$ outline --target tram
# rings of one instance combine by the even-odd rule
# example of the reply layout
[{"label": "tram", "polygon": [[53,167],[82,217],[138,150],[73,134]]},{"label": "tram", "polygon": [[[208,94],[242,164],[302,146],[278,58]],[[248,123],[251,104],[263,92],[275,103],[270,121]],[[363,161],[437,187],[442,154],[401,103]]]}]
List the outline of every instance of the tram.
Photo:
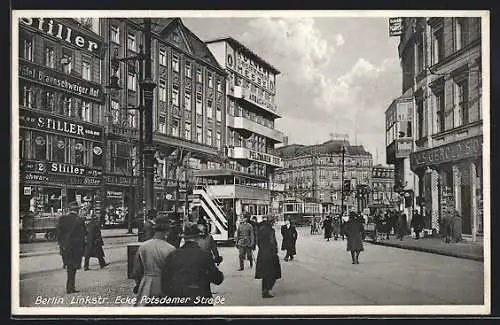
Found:
[{"label": "tram", "polygon": [[298,226],[302,226],[311,224],[311,218],[320,218],[323,212],[321,203],[309,202],[305,202],[297,200],[285,200],[282,204],[282,213],[284,219],[290,219],[292,223]]}]

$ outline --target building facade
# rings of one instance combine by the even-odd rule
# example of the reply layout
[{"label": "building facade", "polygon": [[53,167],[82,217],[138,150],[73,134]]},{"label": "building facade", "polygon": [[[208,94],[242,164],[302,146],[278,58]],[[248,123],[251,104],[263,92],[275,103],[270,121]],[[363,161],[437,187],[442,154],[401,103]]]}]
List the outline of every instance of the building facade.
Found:
[{"label": "building facade", "polygon": [[439,230],[443,216],[457,212],[461,217],[462,236],[474,240],[481,238],[483,230],[482,178],[482,103],[481,19],[474,17],[423,17],[421,18],[404,18],[403,23],[403,32],[400,37],[399,52],[403,74],[403,93],[412,96],[414,104],[414,146],[413,151],[409,156],[411,169],[418,178],[415,188],[417,205],[424,215],[427,227]]},{"label": "building facade", "polygon": [[382,209],[392,209],[400,203],[399,193],[394,191],[395,179],[395,171],[394,167],[384,166],[380,164],[373,166],[370,180],[369,193],[370,193],[369,204],[370,208],[375,209],[379,208]]},{"label": "building facade", "polygon": [[[332,140],[319,145],[306,146],[295,144],[281,147],[277,149],[284,161],[284,167],[277,170],[276,177],[279,183],[285,183],[285,190],[286,194],[300,200],[307,200],[322,203],[324,213],[341,213],[342,188],[344,184],[344,206],[347,211],[357,210],[364,207],[358,206],[358,201],[356,197],[356,187],[361,186],[369,186],[372,173],[373,158],[371,154],[364,149],[362,145],[351,145],[345,140]],[[342,147],[345,147],[344,161],[342,161]],[[344,172],[342,176],[342,165],[344,165]]]},{"label": "building facade", "polygon": [[19,53],[18,57],[19,73],[18,83],[19,99],[20,192],[20,216],[29,211],[42,215],[61,215],[69,202],[76,201],[83,205],[82,215],[87,216],[94,212],[100,214],[102,206],[101,188],[104,168],[104,132],[102,124],[105,96],[100,71],[100,62],[105,49],[104,41],[99,34],[99,23],[97,19],[84,19],[22,18],[19,22]]}]

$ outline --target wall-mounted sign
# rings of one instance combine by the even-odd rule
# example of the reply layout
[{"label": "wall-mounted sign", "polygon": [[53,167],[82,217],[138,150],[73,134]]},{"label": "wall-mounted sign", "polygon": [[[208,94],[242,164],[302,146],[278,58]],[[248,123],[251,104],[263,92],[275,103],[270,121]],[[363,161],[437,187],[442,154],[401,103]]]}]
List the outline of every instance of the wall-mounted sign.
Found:
[{"label": "wall-mounted sign", "polygon": [[102,171],[99,169],[92,168],[85,166],[79,166],[71,164],[46,161],[38,161],[26,160],[23,165],[24,172],[35,172],[45,174],[74,175],[72,176],[85,176],[98,177],[102,175]]},{"label": "wall-mounted sign", "polygon": [[95,177],[80,177],[64,175],[56,174],[41,174],[32,172],[28,172],[24,174],[23,180],[29,182],[46,184],[47,183],[59,184],[76,185],[81,185],[96,186],[101,185],[103,179]]},{"label": "wall-mounted sign", "polygon": [[27,127],[35,129],[38,131],[45,130],[65,135],[80,137],[93,140],[102,141],[103,129],[102,127],[83,122],[68,119],[54,116],[44,112],[40,112],[23,109],[20,109],[19,115],[21,127]]},{"label": "wall-mounted sign", "polygon": [[23,191],[24,195],[28,195],[28,196],[32,194],[32,187],[30,186],[24,186]]},{"label": "wall-mounted sign", "polygon": [[25,60],[19,60],[19,77],[45,86],[49,86],[54,88],[60,90],[95,101],[100,103],[104,103],[104,93],[101,85],[53,70],[46,67],[40,66]]},{"label": "wall-mounted sign", "polygon": [[105,48],[102,41],[98,37],[94,37],[68,26],[59,20],[51,18],[21,18],[20,21],[23,25],[33,28],[47,36],[57,39],[70,44],[83,51],[93,54],[102,58],[105,53]]},{"label": "wall-mounted sign", "polygon": [[106,192],[106,196],[109,198],[113,198],[122,199],[123,197],[123,192],[119,191],[107,190]]},{"label": "wall-mounted sign", "polygon": [[125,185],[136,185],[139,183],[137,177],[124,176],[116,175],[103,175],[103,179],[104,183],[108,184]]},{"label": "wall-mounted sign", "polygon": [[276,166],[281,167],[283,166],[283,162],[281,158],[264,153],[252,150],[249,150],[249,159],[252,160],[262,162]]},{"label": "wall-mounted sign", "polygon": [[426,150],[415,152],[410,154],[410,161],[411,169],[413,170],[431,165],[438,165],[444,163],[451,162],[468,158],[474,158],[482,156],[482,136],[478,136],[476,137],[470,138],[452,143]]},{"label": "wall-mounted sign", "polygon": [[398,36],[402,35],[403,31],[403,21],[401,17],[398,17],[394,18],[389,18],[389,35],[390,37],[394,36]]}]

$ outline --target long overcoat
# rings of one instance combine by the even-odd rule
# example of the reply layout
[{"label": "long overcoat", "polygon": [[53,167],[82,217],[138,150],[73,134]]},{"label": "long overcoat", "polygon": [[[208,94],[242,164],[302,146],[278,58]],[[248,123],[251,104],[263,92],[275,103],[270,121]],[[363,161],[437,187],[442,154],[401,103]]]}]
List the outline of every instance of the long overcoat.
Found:
[{"label": "long overcoat", "polygon": [[76,268],[81,268],[81,263],[84,252],[85,242],[85,223],[75,212],[71,212],[68,214],[64,215],[59,218],[56,228],[57,237],[63,262],[66,266],[72,266]]},{"label": "long overcoat", "polygon": [[326,239],[331,238],[333,229],[332,224],[332,219],[328,217],[323,221],[322,229],[323,227],[324,231],[324,238]]},{"label": "long overcoat", "polygon": [[298,235],[296,228],[292,225],[288,228],[286,224],[281,227],[282,241],[281,250],[286,250],[291,255],[296,255],[296,242]]},{"label": "long overcoat", "polygon": [[346,224],[347,244],[347,251],[362,251],[364,250],[363,246],[363,242],[362,238],[364,230],[362,222],[357,218],[352,218],[352,216]]},{"label": "long overcoat", "polygon": [[258,250],[256,266],[255,279],[261,279],[266,278],[273,279],[277,279],[281,278],[281,269],[278,254],[277,243],[274,230],[269,222],[263,221],[259,227],[257,236],[258,240]]},{"label": "long overcoat", "polygon": [[341,234],[341,221],[342,221],[340,216],[334,216],[332,220],[333,233],[338,235]]},{"label": "long overcoat", "polygon": [[170,297],[189,298],[184,303],[174,304],[167,304],[167,306],[173,306],[177,305],[186,306],[191,306],[212,305],[210,304],[196,304],[197,297],[204,298],[212,298],[212,293],[210,285],[212,283],[219,285],[223,282],[224,278],[223,274],[216,266],[213,260],[209,255],[209,253],[203,250],[197,243],[190,241],[186,241],[184,245],[172,252],[167,256],[161,278],[161,287],[164,295]]},{"label": "long overcoat", "polygon": [[84,256],[87,257],[95,257],[97,258],[104,257],[103,245],[104,245],[101,233],[100,226],[97,220],[93,220],[88,223],[87,228],[86,240]]}]

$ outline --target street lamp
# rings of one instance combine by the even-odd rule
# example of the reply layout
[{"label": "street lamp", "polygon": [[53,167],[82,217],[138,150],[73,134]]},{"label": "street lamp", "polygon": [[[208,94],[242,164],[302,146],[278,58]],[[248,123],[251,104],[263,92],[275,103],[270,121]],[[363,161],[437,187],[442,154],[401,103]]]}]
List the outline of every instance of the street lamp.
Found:
[{"label": "street lamp", "polygon": [[[114,52],[114,56],[111,60],[111,66],[114,74],[110,78],[110,84],[107,88],[118,90],[122,89],[119,85],[119,79],[116,73],[118,70],[121,62],[140,62],[140,103],[139,107],[127,108],[128,109],[135,109],[139,111],[140,115],[140,128],[139,132],[140,136],[139,146],[140,158],[140,169],[142,173],[144,181],[144,190],[142,193],[145,199],[145,213],[143,217],[143,223],[146,219],[146,214],[149,215],[153,207],[153,183],[154,171],[153,160],[156,149],[153,145],[153,124],[152,119],[153,91],[156,86],[151,76],[151,42],[152,38],[151,29],[151,18],[144,18],[144,25],[145,53],[142,52],[142,46],[138,55],[122,58],[117,58],[117,48]],[[141,229],[138,234],[139,241],[143,241]],[[141,78],[143,73],[142,63],[144,62],[144,78]],[[142,202],[142,194],[139,200]]]}]

